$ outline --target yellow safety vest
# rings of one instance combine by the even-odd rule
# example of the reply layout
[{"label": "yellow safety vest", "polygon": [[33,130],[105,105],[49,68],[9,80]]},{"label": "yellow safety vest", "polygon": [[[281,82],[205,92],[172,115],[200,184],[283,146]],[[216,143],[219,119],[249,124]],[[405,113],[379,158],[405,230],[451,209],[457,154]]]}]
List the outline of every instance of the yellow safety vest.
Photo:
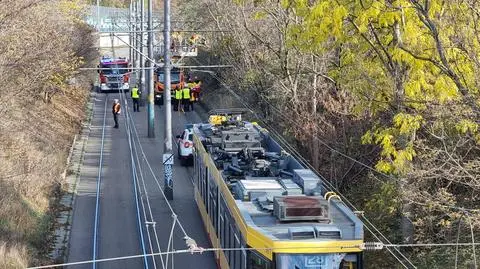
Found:
[{"label": "yellow safety vest", "polygon": [[132,88],[132,91],[131,96],[133,99],[137,99],[139,98],[138,89],[139,88],[134,88],[136,87]]},{"label": "yellow safety vest", "polygon": [[182,99],[182,90],[176,90],[175,93],[175,99],[180,100]]},{"label": "yellow safety vest", "polygon": [[189,88],[185,88],[181,91],[183,91],[183,99],[190,99],[190,90]]}]

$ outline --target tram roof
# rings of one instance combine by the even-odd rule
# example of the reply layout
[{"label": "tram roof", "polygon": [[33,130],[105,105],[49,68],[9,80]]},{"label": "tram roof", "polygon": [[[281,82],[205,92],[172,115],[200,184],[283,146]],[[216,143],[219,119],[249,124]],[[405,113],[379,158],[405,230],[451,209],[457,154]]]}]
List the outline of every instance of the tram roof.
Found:
[{"label": "tram roof", "polygon": [[[323,178],[316,175],[311,170],[306,168],[292,156],[286,153],[282,148],[270,135],[267,130],[253,123],[244,121],[238,126],[226,126],[202,123],[191,126],[195,134],[210,154],[216,154],[216,164],[223,181],[234,189],[231,193],[235,199],[235,205],[238,209],[243,219],[248,226],[256,230],[273,241],[297,240],[314,241],[363,240],[363,224],[359,219],[340,199],[336,199],[327,192]],[[306,219],[292,221],[281,221],[271,209],[272,201],[281,199],[283,197],[304,199],[315,199],[328,207],[328,221],[313,221]],[[282,174],[263,176],[257,176],[251,171],[246,171],[240,176],[234,176],[229,172],[240,168],[240,165],[232,165],[232,161],[238,162],[236,155],[244,154],[238,149],[253,148],[252,152],[259,150],[259,144],[263,150],[263,155],[281,156],[284,168]],[[222,163],[218,161],[220,154],[227,154],[234,157],[229,161]],[[307,177],[310,183],[315,179],[318,188],[307,187]],[[298,177],[305,177],[304,186],[298,183]],[[265,163],[263,159],[259,158],[252,160],[257,163]],[[240,197],[247,192],[250,198]],[[332,199],[325,200],[324,195]],[[297,182],[292,181],[297,175]],[[234,144],[228,149],[229,143]],[[227,141],[233,138],[237,141]],[[289,184],[287,188],[285,181]],[[251,138],[252,133],[255,138]]]}]

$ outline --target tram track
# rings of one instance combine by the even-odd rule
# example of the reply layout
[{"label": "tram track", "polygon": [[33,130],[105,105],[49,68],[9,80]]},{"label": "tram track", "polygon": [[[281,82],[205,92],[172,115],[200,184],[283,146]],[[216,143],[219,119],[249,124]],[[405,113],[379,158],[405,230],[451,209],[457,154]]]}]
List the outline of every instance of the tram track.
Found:
[{"label": "tram track", "polygon": [[[184,268],[193,262],[202,264],[204,268],[214,268],[213,254],[196,257],[185,255],[180,259],[172,254],[168,255],[168,265],[166,257],[152,256],[150,253],[167,252],[184,245],[185,230],[202,246],[208,246],[208,240],[203,230],[199,214],[191,197],[193,171],[191,167],[181,167],[177,165],[176,198],[169,207],[163,195],[163,186],[161,177],[162,169],[155,165],[159,155],[155,149],[162,143],[162,134],[158,135],[159,139],[147,139],[142,113],[132,113],[130,96],[123,93],[96,93],[94,101],[94,114],[89,141],[86,147],[86,158],[82,165],[76,204],[74,210],[71,240],[69,246],[70,252],[68,262],[73,263],[88,260],[92,263],[66,267],[74,269],[83,268],[107,269],[126,268]],[[112,129],[111,106],[114,98],[120,99],[122,106],[119,129]],[[103,261],[109,257],[129,256],[142,254],[142,259],[134,259],[126,261]],[[175,129],[183,128],[183,123],[177,122]],[[161,114],[161,107],[155,107],[156,113]],[[190,120],[179,116],[181,122]]]},{"label": "tram track", "polygon": [[[139,187],[137,169],[137,164],[134,158],[134,151],[131,145],[135,143],[132,139],[132,133],[129,108],[127,100],[124,92],[119,92],[120,98],[124,102],[125,118],[125,126],[127,135],[130,154],[131,167],[132,177],[132,182],[134,190],[134,197],[136,209],[136,213],[138,228],[142,250],[142,251],[145,256],[147,253],[145,245],[145,241],[143,231],[143,227],[141,218],[140,213],[139,198],[140,200],[139,193],[141,196],[140,190],[136,188]],[[144,268],[149,269],[149,266],[146,255],[144,259]],[[144,223],[147,223],[147,217],[144,211]],[[153,264],[155,269],[156,269],[156,264],[154,259],[152,259]],[[150,234],[147,226],[147,232],[150,242]],[[142,200],[142,207],[145,206]],[[154,249],[151,249],[152,254]]]},{"label": "tram track", "polygon": [[[95,203],[92,246],[92,269],[111,267],[107,264],[103,263],[102,266],[98,265],[96,261],[102,252],[98,249],[110,243],[105,240],[105,243],[101,241],[102,233],[100,228],[102,225],[102,206],[109,201],[103,201],[102,196],[102,188],[105,188],[104,168],[105,164],[105,143],[108,138],[106,138],[107,120],[107,114],[109,101],[112,101],[111,94],[103,94],[102,96],[104,100],[103,115],[101,131],[98,167],[96,182]],[[128,196],[133,197],[134,211],[135,219],[140,247],[143,254],[147,254],[144,235],[144,225],[147,220],[146,216],[141,217],[140,206],[140,197],[139,184],[137,181],[137,164],[134,158],[134,150],[132,146],[133,141],[130,123],[129,120],[128,104],[124,93],[119,93],[119,99],[123,101],[124,104],[125,118],[124,124],[125,128],[125,133],[128,143],[127,147],[129,152],[128,158],[130,162],[129,172],[132,174],[130,175],[132,192]],[[149,269],[149,263],[146,257],[143,258],[143,269]],[[154,250],[151,251],[153,254]],[[154,260],[152,263],[155,264]],[[143,206],[143,201],[141,205]]]},{"label": "tram track", "polygon": [[94,261],[91,268],[96,269],[97,250],[98,246],[97,244],[98,238],[98,227],[99,219],[100,195],[100,191],[103,166],[104,147],[105,137],[106,118],[108,99],[106,95],[104,105],[104,110],[102,130],[101,143],[100,154],[98,167],[97,182],[96,194],[95,211],[94,224],[93,247],[92,260]]}]

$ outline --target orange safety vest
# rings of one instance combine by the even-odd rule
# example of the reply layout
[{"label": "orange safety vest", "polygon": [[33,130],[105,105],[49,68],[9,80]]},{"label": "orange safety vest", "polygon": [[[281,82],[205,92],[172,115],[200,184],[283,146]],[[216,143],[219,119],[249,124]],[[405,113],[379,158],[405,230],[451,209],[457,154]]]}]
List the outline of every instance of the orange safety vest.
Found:
[{"label": "orange safety vest", "polygon": [[120,103],[114,103],[112,107],[112,112],[116,114],[120,112]]}]

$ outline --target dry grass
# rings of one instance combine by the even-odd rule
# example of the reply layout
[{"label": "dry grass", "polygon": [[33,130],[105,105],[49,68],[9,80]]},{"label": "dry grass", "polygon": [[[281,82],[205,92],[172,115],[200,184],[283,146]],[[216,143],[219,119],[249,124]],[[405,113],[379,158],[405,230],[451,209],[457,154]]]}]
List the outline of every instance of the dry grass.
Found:
[{"label": "dry grass", "polygon": [[0,244],[0,268],[10,268],[14,269],[19,268],[26,268],[28,264],[28,254],[26,249],[24,246],[20,246],[14,245],[9,247],[5,244]]},{"label": "dry grass", "polygon": [[[89,66],[98,53],[91,47],[94,43],[90,28],[80,22],[82,18],[79,1],[44,0],[4,0],[0,6],[0,43],[5,45],[0,47],[0,137],[0,268],[14,268],[50,262],[47,256],[52,240],[53,219],[58,198],[64,184],[62,176],[74,134],[78,132],[84,113],[90,82],[83,74],[75,76],[74,71],[81,63],[81,57]],[[66,79],[76,77],[76,84],[69,85]]]},{"label": "dry grass", "polygon": [[0,133],[0,153],[2,151],[0,171],[0,242],[0,268],[9,268],[24,267],[26,263],[35,264],[44,262],[51,241],[52,219],[55,212],[56,197],[62,188],[63,181],[62,174],[74,134],[78,131],[83,114],[83,110],[88,92],[88,85],[83,84],[78,90],[78,96],[58,95],[48,105],[40,101],[35,102],[34,108],[30,111],[24,106],[23,101],[12,102],[2,124],[9,126]]}]

